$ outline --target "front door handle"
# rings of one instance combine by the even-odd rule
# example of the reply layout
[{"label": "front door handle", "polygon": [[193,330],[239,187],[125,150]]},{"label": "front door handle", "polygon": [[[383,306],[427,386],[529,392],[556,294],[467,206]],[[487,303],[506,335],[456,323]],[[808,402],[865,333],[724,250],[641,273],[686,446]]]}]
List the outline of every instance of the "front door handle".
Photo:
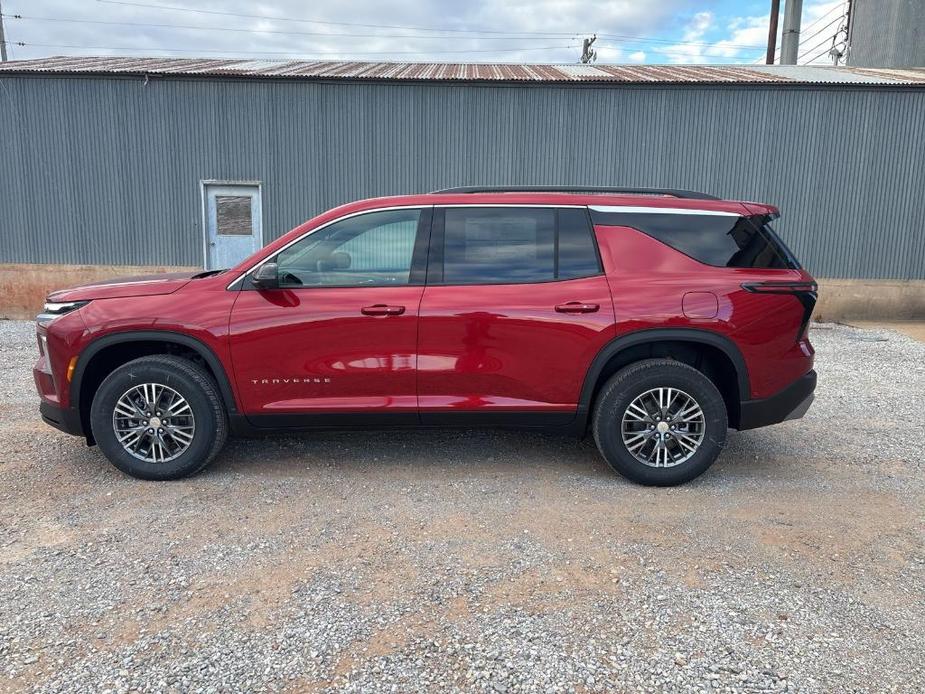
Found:
[{"label": "front door handle", "polygon": [[405,312],[405,307],[381,304],[375,304],[377,305],[367,306],[362,308],[360,313],[370,316],[377,316],[400,315]]},{"label": "front door handle", "polygon": [[591,313],[599,311],[599,304],[585,303],[574,301],[562,304],[556,305],[555,310],[561,313]]}]

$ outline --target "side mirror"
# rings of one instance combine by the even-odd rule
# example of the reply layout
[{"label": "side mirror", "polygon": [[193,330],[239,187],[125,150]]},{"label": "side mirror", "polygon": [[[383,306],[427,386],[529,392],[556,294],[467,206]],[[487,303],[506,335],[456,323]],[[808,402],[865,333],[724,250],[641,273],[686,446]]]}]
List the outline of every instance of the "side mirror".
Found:
[{"label": "side mirror", "polygon": [[279,273],[278,264],[274,262],[267,262],[258,267],[251,277],[252,283],[258,288],[262,290],[273,289],[279,288]]}]

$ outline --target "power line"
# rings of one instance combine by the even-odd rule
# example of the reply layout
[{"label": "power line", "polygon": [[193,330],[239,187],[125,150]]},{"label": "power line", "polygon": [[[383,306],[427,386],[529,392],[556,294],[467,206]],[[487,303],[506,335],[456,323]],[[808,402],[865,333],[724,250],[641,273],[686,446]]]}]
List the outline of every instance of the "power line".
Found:
[{"label": "power line", "polygon": [[103,3],[172,11],[177,11],[255,19],[315,24],[372,28],[398,29],[420,31],[460,33],[478,33],[532,36],[551,36],[570,37],[582,32],[516,32],[493,30],[475,30],[425,27],[409,25],[372,24],[308,19],[222,11],[144,3],[125,0],[96,0]]},{"label": "power line", "polygon": [[832,8],[826,12],[818,18],[812,23],[801,31],[806,32],[812,29],[831,14],[836,11],[842,11],[846,8],[847,2],[844,2],[839,5]]},{"label": "power line", "polygon": [[798,59],[801,59],[814,51],[818,48],[824,45],[828,44],[832,41],[837,37],[837,32],[835,35],[831,35],[827,37],[822,41],[818,43],[813,47],[808,49],[798,56]]},{"label": "power line", "polygon": [[803,63],[805,65],[809,65],[814,61],[828,54],[830,49],[828,49],[819,53],[813,57]]},{"label": "power line", "polygon": [[237,53],[245,55],[266,55],[287,56],[292,55],[342,58],[343,54],[352,55],[420,55],[443,54],[488,53],[515,53],[523,51],[535,51],[562,50],[581,47],[577,44],[537,47],[528,47],[504,49],[454,50],[394,51],[388,50],[384,51],[312,52],[286,51],[239,51],[232,49],[224,49],[220,50],[153,47],[90,46],[71,44],[48,44],[17,41],[18,42],[5,42],[9,45],[14,45],[23,47],[66,48],[89,50],[136,51],[158,52],[205,53],[218,53],[222,54]]},{"label": "power line", "polygon": [[[607,39],[625,41],[637,41],[649,43],[657,43],[675,45],[686,45],[708,47],[715,45],[715,43],[699,41],[689,41],[665,39],[660,38],[626,35],[606,34],[598,33],[597,37]],[[724,43],[724,47],[737,48],[751,50],[764,50],[766,47],[750,44],[740,44]]]},{"label": "power line", "polygon": [[[801,39],[798,47],[802,48],[807,42],[833,24],[847,18],[847,2],[844,2],[839,5],[832,8],[818,18],[801,32]],[[831,21],[822,29],[808,36],[804,36],[806,32],[816,26],[827,18],[835,11],[841,11],[843,14]],[[779,48],[775,50],[775,59],[779,58],[780,52]],[[755,63],[761,62],[756,59]]]},{"label": "power line", "polygon": [[[535,37],[521,37],[516,34],[504,36],[474,37],[449,37],[440,35],[430,36],[415,34],[366,34],[288,31],[246,28],[202,26],[164,23],[130,22],[65,18],[49,17],[37,17],[17,14],[11,15],[7,14],[1,16],[21,20],[106,25],[184,29],[203,31],[223,31],[243,33],[322,37],[359,38],[400,38],[446,40],[499,40],[503,41],[518,40],[534,40],[534,38],[562,38],[557,35],[539,35]],[[578,38],[577,34],[567,36]]]},{"label": "power line", "polygon": [[[14,14],[2,16],[15,19],[29,21],[75,23],[84,24],[178,29],[200,31],[220,31],[242,33],[321,37],[362,38],[399,38],[421,40],[441,40],[498,41],[521,41],[534,40],[534,37],[527,37],[514,34],[503,36],[434,36],[415,34],[365,34],[318,32],[289,31],[228,27],[203,26],[167,23],[130,22],[49,17],[38,17],[27,15]],[[674,41],[643,37],[634,38],[626,37],[623,41],[627,43],[637,43],[645,45],[656,43],[697,47],[711,47],[715,44],[704,42],[694,42]],[[537,34],[536,38],[560,39],[560,36]],[[744,46],[737,44],[722,44],[726,47]],[[575,35],[566,35],[570,38],[579,38]],[[754,47],[746,50],[760,50]]]},{"label": "power line", "polygon": [[[680,51],[674,51],[659,49],[639,49],[645,52],[654,53],[658,55],[664,55],[672,57],[697,58],[707,58],[721,60],[739,61],[739,57],[733,56],[714,55],[699,53],[688,53]],[[619,50],[623,50],[622,46],[602,44],[599,47]]]},{"label": "power line", "polygon": [[822,33],[831,26],[843,20],[846,15],[841,15],[830,22],[826,26],[812,34],[808,36],[800,42],[801,45],[807,43],[815,37]]},{"label": "power line", "polygon": [[[129,0],[97,0],[97,2],[153,9],[276,21],[382,29],[395,29],[436,33],[483,34],[502,35],[506,37],[523,37],[546,38],[560,37],[575,38],[581,35],[586,35],[590,32],[517,32],[486,29],[463,29],[401,25],[344,22],[232,12],[137,2]],[[660,43],[674,45],[690,45],[711,46],[710,42],[683,41],[636,35],[606,34],[598,34],[599,38],[640,43]],[[740,44],[724,44],[724,46],[752,50],[764,50],[763,46]]]}]

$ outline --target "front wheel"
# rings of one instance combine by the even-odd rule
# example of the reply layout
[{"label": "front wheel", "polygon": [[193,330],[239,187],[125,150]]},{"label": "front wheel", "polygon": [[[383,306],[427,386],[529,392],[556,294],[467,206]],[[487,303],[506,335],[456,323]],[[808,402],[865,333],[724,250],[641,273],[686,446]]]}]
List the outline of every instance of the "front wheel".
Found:
[{"label": "front wheel", "polygon": [[668,359],[650,359],[631,364],[617,373],[603,386],[596,403],[592,420],[593,433],[600,452],[615,471],[636,482],[647,485],[668,486],[686,482],[702,474],[716,459],[724,446],[728,422],[724,400],[715,385],[702,373],[683,363]]},{"label": "front wheel", "polygon": [[203,368],[189,360],[167,355],[153,355],[133,360],[114,370],[102,383],[94,396],[91,408],[91,426],[94,438],[104,454],[117,468],[134,477],[150,480],[165,480],[185,477],[201,470],[220,450],[227,436],[227,417],[215,382]]}]

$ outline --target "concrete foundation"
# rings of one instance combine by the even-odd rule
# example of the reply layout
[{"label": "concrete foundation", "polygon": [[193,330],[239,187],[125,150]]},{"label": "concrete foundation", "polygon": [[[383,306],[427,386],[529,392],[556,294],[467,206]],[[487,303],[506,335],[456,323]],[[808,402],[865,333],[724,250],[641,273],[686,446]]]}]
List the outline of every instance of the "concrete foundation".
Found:
[{"label": "concrete foundation", "polygon": [[[900,281],[887,280],[819,279],[820,294],[814,317],[826,321],[865,320],[925,320],[925,280]],[[179,271],[194,271],[198,268],[154,266],[89,266],[22,264],[0,264],[0,318],[31,318],[39,312],[46,296],[50,291],[117,277]]]},{"label": "concrete foundation", "polygon": [[814,313],[815,319],[823,321],[870,320],[880,321],[899,320],[925,320],[925,280],[875,280],[822,279],[818,280],[820,288],[819,297]]}]

